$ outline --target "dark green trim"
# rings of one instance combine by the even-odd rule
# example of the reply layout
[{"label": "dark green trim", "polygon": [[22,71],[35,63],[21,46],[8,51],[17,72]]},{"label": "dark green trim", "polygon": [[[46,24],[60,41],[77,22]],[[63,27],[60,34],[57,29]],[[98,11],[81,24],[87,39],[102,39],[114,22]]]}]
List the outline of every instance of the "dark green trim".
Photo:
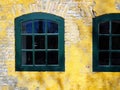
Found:
[{"label": "dark green trim", "polygon": [[19,21],[23,21],[21,22],[32,20],[38,19],[36,20],[41,19],[50,20],[58,22],[59,21],[63,21],[64,19],[62,17],[58,16],[48,13],[35,12],[35,13],[24,14],[24,15],[14,18],[18,20]]},{"label": "dark green trim", "polygon": [[[45,49],[47,49],[47,33],[45,33]],[[47,32],[47,24],[45,24],[45,32]],[[46,56],[47,57],[47,50],[45,50]],[[45,63],[46,61],[46,66],[47,64],[47,59],[46,57]],[[45,21],[46,23],[48,22],[46,21]]]},{"label": "dark green trim", "polygon": [[[35,12],[37,13],[32,13],[23,15],[16,18],[15,19],[15,56],[16,62],[15,60],[16,64],[15,62],[16,66],[15,64],[16,71],[65,71],[65,59],[64,52],[65,54],[64,47],[64,19],[62,17],[47,13]],[[33,43],[33,47],[32,45],[33,49],[32,50],[30,49],[21,49],[21,36],[24,35],[31,35],[33,39],[32,42],[34,43],[34,37],[34,36],[39,35],[45,35],[45,42],[47,42],[47,37],[46,39],[47,35],[57,35],[59,40],[58,41],[58,49],[56,49],[55,50],[56,51],[58,50],[58,58],[59,62],[58,65],[46,65],[48,64],[42,65],[34,65],[36,64],[30,65],[22,65],[22,60],[21,55],[22,57],[21,51],[31,51],[33,52],[33,62],[35,58],[34,59],[35,55],[34,57],[34,51],[45,51],[45,52],[49,51],[53,51],[54,49],[47,49],[41,50],[37,49],[37,50],[34,49],[34,45]],[[38,34],[34,33],[30,34],[22,34],[21,31],[21,26],[22,22],[31,21],[38,20],[40,19],[45,20],[47,23],[47,20],[50,20],[57,23],[58,25],[58,34],[46,34],[48,33],[42,34]],[[32,23],[32,25],[34,29],[34,25]],[[47,30],[47,27],[45,27],[45,30]],[[45,48],[46,46],[47,48],[47,43],[46,44]],[[34,30],[33,28],[32,30]]]},{"label": "dark green trim", "polygon": [[[112,24],[111,26],[111,21],[116,20],[120,20],[120,14],[116,14],[118,13],[114,14],[107,14],[103,15],[93,18],[93,40],[92,38],[93,42],[92,40],[93,44],[93,72],[119,72],[120,70],[120,65],[116,65],[116,66],[111,65],[111,53],[113,50],[111,50],[111,37],[110,38],[110,44],[109,42],[110,45],[109,50],[106,51],[109,51],[110,53],[110,58],[109,65],[99,65],[99,61],[98,54],[100,50],[99,49],[99,40],[98,40],[100,35],[101,35],[103,34],[99,34],[99,24],[106,21],[109,21],[110,25],[109,28],[110,26],[110,34],[104,35],[106,36],[114,36],[112,35],[117,36],[119,36],[111,33]],[[120,52],[120,50],[114,50],[116,52]],[[104,51],[105,51],[105,50],[101,50]]]}]

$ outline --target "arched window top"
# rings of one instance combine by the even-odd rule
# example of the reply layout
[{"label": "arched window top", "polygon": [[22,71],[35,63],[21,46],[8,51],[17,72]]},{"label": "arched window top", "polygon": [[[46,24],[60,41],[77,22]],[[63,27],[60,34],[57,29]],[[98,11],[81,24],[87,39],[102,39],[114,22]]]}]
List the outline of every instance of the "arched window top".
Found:
[{"label": "arched window top", "polygon": [[105,14],[98,16],[92,19],[96,22],[100,22],[109,21],[117,19],[120,19],[120,13],[111,13],[109,14]]},{"label": "arched window top", "polygon": [[15,18],[15,20],[22,21],[30,20],[41,19],[45,19],[55,21],[59,22],[57,21],[64,21],[64,18],[61,17],[53,14],[40,12],[35,12],[33,13],[25,14],[21,16]]}]

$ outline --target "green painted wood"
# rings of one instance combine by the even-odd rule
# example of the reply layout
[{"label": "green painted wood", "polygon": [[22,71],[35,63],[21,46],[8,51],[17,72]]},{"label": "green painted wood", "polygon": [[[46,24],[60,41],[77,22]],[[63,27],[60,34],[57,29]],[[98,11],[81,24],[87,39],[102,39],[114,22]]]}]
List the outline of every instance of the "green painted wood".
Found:
[{"label": "green painted wood", "polygon": [[110,22],[110,27],[109,25],[110,29],[110,34],[106,35],[103,36],[111,36],[109,37],[114,36],[120,36],[120,35],[118,35],[112,34],[111,29],[112,28],[111,21],[116,20],[120,20],[120,14],[116,13],[117,14],[107,14],[103,15],[93,18],[93,40],[92,38],[93,42],[92,40],[93,44],[93,72],[119,72],[120,70],[120,65],[111,65],[111,53],[112,51],[119,52],[120,52],[120,50],[112,50],[111,47],[111,43],[112,41],[110,37],[110,41],[109,46],[110,44],[109,50],[101,50],[104,51],[109,51],[110,53],[110,54],[109,58],[110,56],[109,61],[110,59],[109,64],[110,65],[99,65],[99,61],[98,54],[100,50],[99,49],[99,41],[98,43],[99,36],[103,35],[98,33],[100,32],[98,32],[99,30],[99,24],[103,22],[108,21]]},{"label": "green painted wood", "polygon": [[[64,52],[65,54],[64,49],[64,19],[62,17],[47,13],[35,12],[37,13],[32,13],[23,15],[16,18],[15,19],[15,58],[16,56],[15,60],[16,59],[15,61],[16,63],[15,62],[16,66],[15,64],[16,71],[65,71],[65,59]],[[34,65],[36,64],[30,65],[22,65],[22,60],[21,55],[22,57],[21,51],[32,51],[33,53],[33,62],[35,62],[35,58],[34,53],[35,49],[34,48],[34,37],[38,35],[45,35],[47,37],[47,33],[41,34],[33,34],[35,33],[29,34],[22,34],[21,31],[22,28],[21,27],[22,22],[38,20],[40,19],[45,20],[45,21],[50,20],[57,23],[58,25],[58,33],[60,34],[57,34],[58,36],[58,49],[55,49],[59,51],[58,53],[59,53],[58,55],[59,59],[58,57],[59,62],[58,65],[52,65],[46,64],[48,65],[44,64],[46,65]],[[26,49],[28,50],[24,49],[21,49],[21,36],[24,35],[31,35],[33,39],[32,42],[33,44],[32,48],[33,48],[32,50]],[[52,50],[50,51],[54,51],[52,49],[48,50],[47,48],[47,44],[48,43],[46,43],[45,48],[44,50],[39,50],[39,49],[36,51],[47,51],[45,52]],[[34,31],[34,25],[32,24],[33,27],[32,32]],[[47,25],[44,26],[46,26],[45,29],[46,31],[47,29]],[[46,41],[47,42],[47,39],[46,37],[45,39],[45,43]],[[52,35],[56,35],[56,34],[52,33],[54,34],[49,34]],[[47,59],[46,60],[47,62]]]}]

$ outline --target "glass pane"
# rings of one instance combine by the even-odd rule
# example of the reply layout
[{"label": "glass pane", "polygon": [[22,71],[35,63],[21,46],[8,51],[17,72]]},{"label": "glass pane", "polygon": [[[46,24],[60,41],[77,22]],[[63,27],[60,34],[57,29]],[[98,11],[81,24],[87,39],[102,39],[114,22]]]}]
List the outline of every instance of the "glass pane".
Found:
[{"label": "glass pane", "polygon": [[109,37],[107,36],[99,36],[99,49],[102,50],[108,50],[109,48]]},{"label": "glass pane", "polygon": [[99,28],[99,33],[102,34],[109,34],[109,22],[103,22],[105,23],[100,23]]},{"label": "glass pane", "polygon": [[112,52],[112,56],[111,63],[113,65],[120,65],[120,52]]},{"label": "glass pane", "polygon": [[120,36],[113,36],[112,39],[112,49],[116,50],[120,49]]},{"label": "glass pane", "polygon": [[48,37],[48,49],[57,49],[58,47],[58,36],[56,35],[51,35],[49,36]]},{"label": "glass pane", "polygon": [[32,36],[22,36],[22,49],[32,49]]},{"label": "glass pane", "polygon": [[112,24],[112,34],[120,34],[120,21],[113,21]]},{"label": "glass pane", "polygon": [[58,24],[52,21],[48,21],[47,24],[47,30],[48,28],[47,32],[50,33],[58,33]]},{"label": "glass pane", "polygon": [[35,64],[47,64],[45,62],[45,58],[46,56],[45,51],[36,51],[35,54]]},{"label": "glass pane", "polygon": [[99,65],[108,65],[109,63],[109,52],[99,52]]},{"label": "glass pane", "polygon": [[35,41],[34,45],[35,49],[45,49],[45,36],[41,36],[43,35],[39,36],[35,36]]},{"label": "glass pane", "polygon": [[28,22],[23,22],[22,25],[22,33],[32,33],[32,21],[26,21]]},{"label": "glass pane", "polygon": [[45,21],[43,20],[38,20],[34,22],[34,33],[45,33]]},{"label": "glass pane", "polygon": [[25,65],[32,65],[33,63],[33,56],[31,51],[26,51],[28,52],[22,52],[22,64]]},{"label": "glass pane", "polygon": [[47,63],[50,64],[58,64],[58,51],[48,51],[47,61],[48,59]]}]

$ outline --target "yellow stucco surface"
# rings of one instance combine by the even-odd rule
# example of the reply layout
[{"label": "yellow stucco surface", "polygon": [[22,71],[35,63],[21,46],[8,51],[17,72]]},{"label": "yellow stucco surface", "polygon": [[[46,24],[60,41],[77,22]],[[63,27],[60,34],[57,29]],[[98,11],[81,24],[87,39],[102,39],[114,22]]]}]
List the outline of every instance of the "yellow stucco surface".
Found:
[{"label": "yellow stucco surface", "polygon": [[[77,26],[77,29],[80,32],[75,34],[79,34],[79,39],[76,43],[70,42],[70,44],[65,44],[65,72],[16,72],[15,69],[15,59],[13,60],[5,60],[5,62],[7,65],[8,71],[8,75],[12,76],[17,77],[18,81],[17,87],[18,86],[19,87],[23,86],[28,88],[30,90],[35,90],[37,86],[38,88],[39,86],[39,90],[120,90],[120,73],[118,72],[92,72],[92,25],[86,26],[83,20],[84,19],[78,19],[74,17],[73,19],[72,19]],[[6,30],[7,26],[14,26],[14,19],[19,16],[23,14],[20,10],[19,12],[19,7],[14,8],[17,9],[15,14],[10,14],[15,12],[9,12],[9,10],[11,10],[13,5],[18,4],[23,4],[25,8],[26,8],[24,13],[29,13],[29,9],[28,5],[35,2],[34,0],[0,0],[0,6],[3,6],[2,10],[0,12],[0,17],[2,17],[0,23],[0,44],[4,44],[8,41],[4,42],[1,41],[5,38],[6,38],[7,32]],[[95,10],[97,16],[104,14],[111,13],[120,13],[120,11],[115,8],[115,0],[93,0],[95,1],[94,12]],[[81,0],[76,0],[76,2],[80,2]],[[67,28],[69,27],[65,27],[65,29],[67,32]],[[9,24],[10,20],[12,23],[13,24]],[[87,0],[82,0],[84,1],[89,1]],[[4,7],[4,6],[8,6],[9,7]],[[73,26],[73,28],[76,28],[76,27]],[[12,47],[15,48],[15,46]],[[92,16],[91,19],[92,21]],[[70,21],[69,24],[71,23]],[[69,29],[68,32],[69,34]],[[13,55],[15,54],[14,52]]]}]

